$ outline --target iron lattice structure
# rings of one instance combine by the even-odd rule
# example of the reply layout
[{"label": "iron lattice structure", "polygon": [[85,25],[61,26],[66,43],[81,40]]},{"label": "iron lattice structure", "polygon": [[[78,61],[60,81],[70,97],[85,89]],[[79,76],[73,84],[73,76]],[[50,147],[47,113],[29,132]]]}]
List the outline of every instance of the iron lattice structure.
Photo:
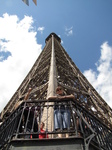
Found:
[{"label": "iron lattice structure", "polygon": [[[96,137],[99,149],[107,149],[111,150],[112,146],[109,141],[107,143],[106,139],[107,137],[111,137],[112,139],[112,110],[108,105],[84,76],[77,67],[64,49],[61,44],[61,40],[55,33],[51,33],[46,39],[45,42],[46,44],[43,50],[31,69],[30,71],[23,81],[19,87],[6,106],[1,113],[4,121],[5,122],[8,113],[10,112],[10,114],[14,112],[15,105],[21,100],[19,99],[24,99],[25,96],[28,91],[29,88],[32,88],[32,90],[29,97],[29,100],[35,101],[37,107],[39,101],[40,106],[45,107],[48,102],[49,101],[45,101],[51,96],[53,96],[57,93],[55,91],[57,86],[62,86],[65,91],[68,95],[73,94],[75,98],[75,104],[71,102],[69,105],[73,113],[75,112],[78,116],[81,121],[80,120],[81,129],[84,134],[84,136],[83,136],[86,149],[88,149],[88,146],[91,140],[96,134],[97,131],[101,135],[98,137],[97,135]],[[86,136],[86,134],[82,125],[81,126],[81,122],[85,123],[88,126],[90,135]],[[48,124],[48,129],[50,128],[49,132],[50,131],[52,131],[52,127]],[[49,100],[50,106],[53,106],[53,102]],[[50,124],[52,124],[52,118],[51,120]],[[74,120],[74,117],[72,117],[72,120]],[[50,111],[50,113],[53,112],[54,111]],[[48,113],[47,118],[49,115]],[[97,130],[96,128],[97,125]],[[104,132],[101,131],[103,130]]]}]

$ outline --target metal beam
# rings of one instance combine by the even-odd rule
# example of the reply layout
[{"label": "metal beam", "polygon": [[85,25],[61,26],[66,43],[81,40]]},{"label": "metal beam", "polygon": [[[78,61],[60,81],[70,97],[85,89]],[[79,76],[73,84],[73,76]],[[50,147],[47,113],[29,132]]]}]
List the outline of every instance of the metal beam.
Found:
[{"label": "metal beam", "polygon": [[[51,58],[50,67],[49,78],[48,85],[47,96],[47,100],[49,96],[50,97],[51,97],[56,95],[56,91],[55,93],[57,85],[56,70],[55,54],[54,45],[54,36],[52,33],[52,37],[51,41],[52,39],[52,43]],[[48,102],[44,104],[47,105],[46,109],[44,109],[42,119],[43,123],[44,121],[46,125],[46,127],[48,130],[49,131],[53,131],[54,127],[54,123],[53,119],[54,121],[53,116],[54,112],[52,111],[54,111],[52,107],[49,108],[49,106],[53,104],[53,102]],[[48,108],[50,109],[47,109]],[[52,138],[52,135],[51,136]]]},{"label": "metal beam", "polygon": [[52,33],[52,46],[51,59],[50,71],[49,76],[49,82],[48,87],[47,98],[51,96],[55,96],[56,92],[55,93],[57,85],[56,71],[55,55],[54,46],[54,36]]}]

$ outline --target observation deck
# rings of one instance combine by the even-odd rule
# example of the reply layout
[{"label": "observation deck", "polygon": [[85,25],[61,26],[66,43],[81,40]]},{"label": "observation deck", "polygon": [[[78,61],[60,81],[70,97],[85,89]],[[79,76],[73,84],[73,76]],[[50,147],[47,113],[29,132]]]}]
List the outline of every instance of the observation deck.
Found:
[{"label": "observation deck", "polygon": [[[66,100],[68,99],[62,100],[54,100],[50,99],[52,100],[42,100],[34,101],[36,100],[31,101],[31,100],[24,101],[19,105],[17,109],[7,116],[6,120],[4,121],[0,127],[0,149],[21,150],[25,149],[30,150],[30,149],[35,150],[42,150],[40,149],[47,150],[75,150],[73,149],[80,150],[111,150],[112,148],[112,130],[111,130],[103,124],[96,118],[90,113],[89,113],[74,100],[72,99]],[[50,109],[50,108],[55,109],[55,105],[60,111],[60,109],[63,105],[64,101],[68,105],[64,105],[64,109],[69,108],[71,113],[70,120],[70,127],[65,130],[62,129],[58,130],[53,129],[52,131],[48,130],[49,118],[48,113]],[[45,121],[44,133],[41,133],[41,132],[39,124],[43,121],[44,123]],[[48,136],[48,138],[39,139],[39,134],[43,134]],[[45,110],[46,108],[46,118],[42,120],[43,110]],[[62,136],[60,139],[57,134],[61,134]],[[27,131],[28,127],[29,123],[30,123],[30,129],[28,130]],[[35,126],[35,119],[37,119],[37,123]],[[69,135],[66,139],[65,134]],[[55,103],[58,102],[57,104]]]}]

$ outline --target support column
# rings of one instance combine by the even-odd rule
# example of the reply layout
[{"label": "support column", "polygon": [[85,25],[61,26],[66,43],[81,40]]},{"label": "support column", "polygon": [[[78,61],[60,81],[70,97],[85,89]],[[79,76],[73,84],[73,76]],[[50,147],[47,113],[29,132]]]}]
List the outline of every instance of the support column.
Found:
[{"label": "support column", "polygon": [[[55,56],[54,45],[54,36],[52,33],[52,44],[51,59],[50,67],[49,78],[48,89],[47,94],[47,98],[53,96],[57,95],[56,94],[55,90],[56,92],[57,83],[56,68]],[[53,104],[54,103],[48,102],[44,105],[47,105],[48,107],[45,108],[43,112],[43,116],[42,119],[45,123],[48,129],[48,131],[53,131],[54,125],[54,118],[53,120],[54,116],[54,111],[52,107],[51,107],[48,106]],[[52,135],[51,136],[52,138]]]},{"label": "support column", "polygon": [[47,98],[51,96],[54,96],[55,94],[56,89],[57,85],[56,71],[55,55],[54,48],[54,35],[52,35],[52,47],[51,60],[50,72],[49,77],[49,82],[48,87]]}]

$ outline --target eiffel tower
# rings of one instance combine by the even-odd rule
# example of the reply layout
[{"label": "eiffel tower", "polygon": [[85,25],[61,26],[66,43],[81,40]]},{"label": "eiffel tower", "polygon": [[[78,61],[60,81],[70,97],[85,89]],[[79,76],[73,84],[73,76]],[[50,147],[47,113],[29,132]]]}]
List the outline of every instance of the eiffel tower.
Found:
[{"label": "eiffel tower", "polygon": [[[75,150],[112,150],[112,110],[109,106],[97,92],[80,71],[69,56],[61,44],[61,39],[55,33],[52,33],[46,38],[45,42],[46,44],[40,55],[34,64],[30,71],[21,84],[1,113],[2,123],[0,126],[0,148],[13,150],[26,149],[38,150],[42,149],[51,150]],[[61,107],[62,105],[64,110],[66,110],[66,106],[70,111],[70,127],[65,130],[62,128],[58,130],[55,130],[54,125],[54,112],[56,104],[60,112]],[[67,96],[63,100],[59,97],[53,99],[53,96],[56,97],[56,87],[60,87],[65,91],[66,95],[71,95],[75,98],[67,98]],[[44,125],[45,133],[49,138],[38,139],[41,132],[39,124],[44,121],[45,127]],[[29,121],[32,121],[30,130],[27,133],[27,128]],[[37,122],[37,130],[34,129],[35,123],[35,117]],[[27,109],[27,115],[24,114]],[[64,137],[67,133],[68,137]],[[58,135],[63,135],[59,138]]]}]

